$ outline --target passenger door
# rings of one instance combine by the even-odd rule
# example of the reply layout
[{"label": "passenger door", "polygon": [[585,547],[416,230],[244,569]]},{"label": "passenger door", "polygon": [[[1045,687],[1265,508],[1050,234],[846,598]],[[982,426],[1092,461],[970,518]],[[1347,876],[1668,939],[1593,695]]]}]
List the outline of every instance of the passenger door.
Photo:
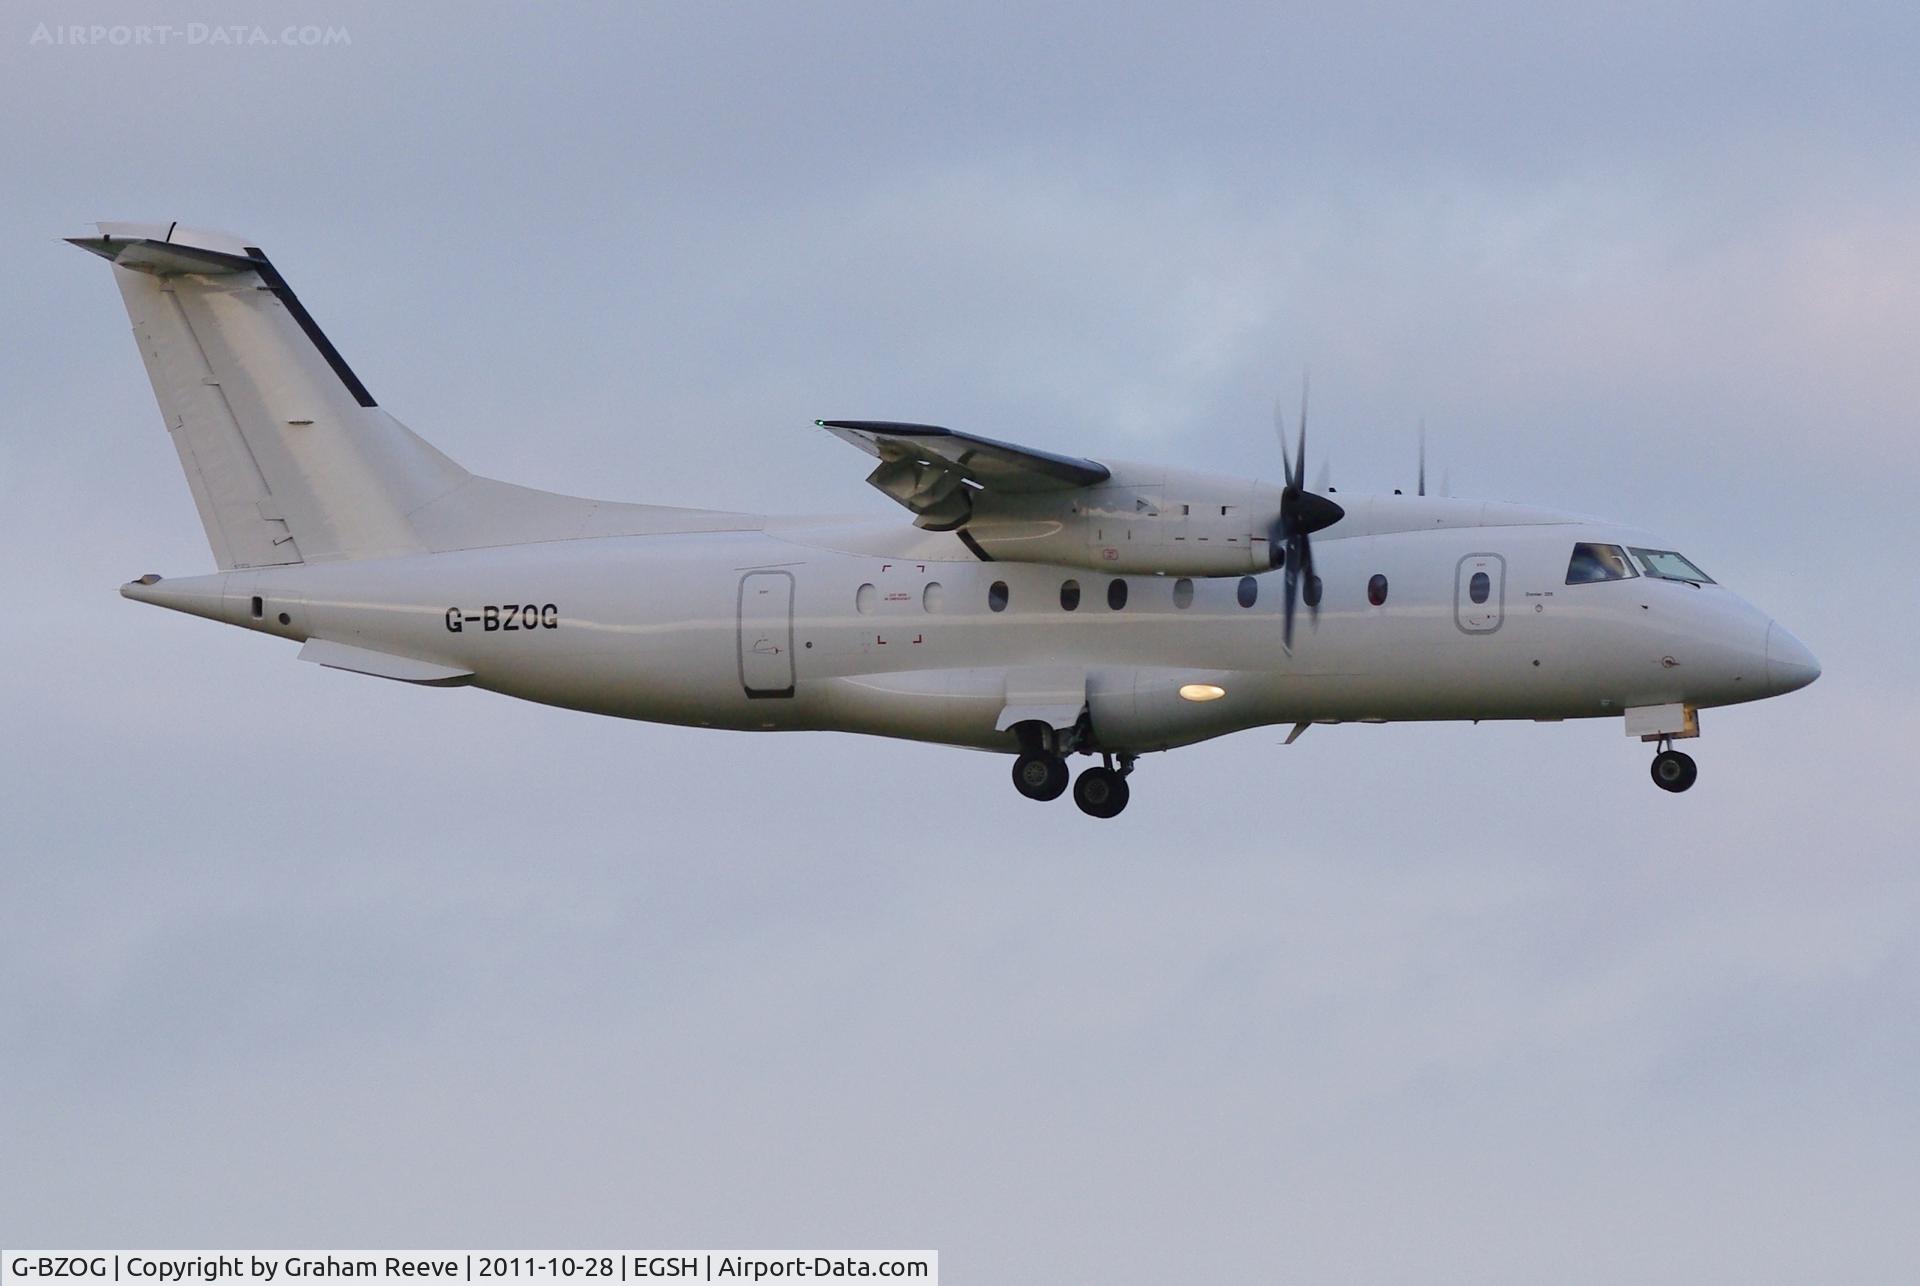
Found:
[{"label": "passenger door", "polygon": [[1501,555],[1490,553],[1476,553],[1460,558],[1456,572],[1456,625],[1467,634],[1489,634],[1499,629],[1503,621],[1505,562]]},{"label": "passenger door", "polygon": [[738,605],[738,637],[739,671],[744,691],[749,698],[785,698],[794,696],[793,639],[793,575],[783,571],[767,571],[747,573],[740,582]]}]

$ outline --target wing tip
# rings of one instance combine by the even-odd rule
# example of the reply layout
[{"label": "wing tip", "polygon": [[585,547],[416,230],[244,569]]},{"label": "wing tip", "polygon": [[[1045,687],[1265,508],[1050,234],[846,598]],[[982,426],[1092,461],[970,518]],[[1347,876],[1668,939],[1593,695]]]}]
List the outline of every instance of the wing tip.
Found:
[{"label": "wing tip", "polygon": [[831,419],[816,419],[815,423],[818,427],[907,436],[954,436],[954,431],[940,426],[915,423],[878,420]]}]

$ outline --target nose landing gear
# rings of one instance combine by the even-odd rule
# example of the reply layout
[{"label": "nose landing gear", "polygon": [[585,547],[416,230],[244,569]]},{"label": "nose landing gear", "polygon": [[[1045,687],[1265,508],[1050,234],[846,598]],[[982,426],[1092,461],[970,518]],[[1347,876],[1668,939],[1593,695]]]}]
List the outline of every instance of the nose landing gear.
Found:
[{"label": "nose landing gear", "polygon": [[1694,705],[1676,702],[1657,706],[1629,707],[1623,711],[1626,735],[1657,746],[1657,750],[1650,767],[1650,775],[1658,788],[1671,793],[1687,791],[1696,782],[1698,770],[1692,757],[1672,748],[1676,739],[1694,738],[1700,735],[1698,711]]},{"label": "nose landing gear", "polygon": [[1650,771],[1653,782],[1663,790],[1674,793],[1684,792],[1694,784],[1698,771],[1694,759],[1685,753],[1672,749],[1670,743],[1663,742],[1663,748],[1654,756]]}]

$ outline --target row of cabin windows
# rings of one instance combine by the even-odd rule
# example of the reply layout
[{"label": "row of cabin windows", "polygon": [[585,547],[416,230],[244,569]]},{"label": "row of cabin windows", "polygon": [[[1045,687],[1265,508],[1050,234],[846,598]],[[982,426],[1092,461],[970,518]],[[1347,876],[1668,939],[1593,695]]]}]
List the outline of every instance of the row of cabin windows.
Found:
[{"label": "row of cabin windows", "polygon": [[[1576,545],[1567,580],[1569,584],[1630,578],[1642,575],[1622,547],[1584,543]],[[1672,551],[1630,550],[1648,576],[1713,584],[1696,566]],[[1468,581],[1467,596],[1476,605],[1487,603],[1491,593],[1491,580],[1486,572],[1475,572]],[[1106,596],[1109,610],[1122,611],[1129,601],[1128,581],[1116,577],[1108,582]],[[1259,597],[1259,582],[1254,576],[1244,576],[1236,584],[1236,600],[1242,608],[1253,608]],[[1070,578],[1062,583],[1058,598],[1063,611],[1077,611],[1083,598],[1080,582]],[[944,589],[939,582],[928,582],[921,592],[921,606],[928,614],[944,610]],[[1172,600],[1176,609],[1189,609],[1195,598],[1195,582],[1182,576],[1173,583]],[[858,612],[871,615],[880,606],[880,594],[875,584],[859,585],[855,598]],[[1388,595],[1388,579],[1377,572],[1367,580],[1366,598],[1373,607],[1385,606]],[[998,580],[989,587],[988,602],[992,611],[1004,611],[1010,599],[1007,583]],[[1303,601],[1310,607],[1319,605],[1324,591],[1320,577],[1308,576],[1302,588]],[[250,606],[254,620],[265,616],[265,599],[254,595]],[[290,617],[284,611],[277,618],[282,625],[290,624]],[[893,593],[889,599],[910,600],[905,593]]]},{"label": "row of cabin windows", "polygon": [[[1060,585],[1059,600],[1061,608],[1069,613],[1078,610],[1082,600],[1082,587],[1077,579],[1068,579]],[[1252,608],[1259,598],[1259,582],[1254,576],[1244,576],[1236,585],[1236,600],[1242,608]],[[1106,596],[1109,610],[1124,610],[1129,598],[1128,581],[1115,577],[1108,584]],[[1182,577],[1174,582],[1172,597],[1175,608],[1186,609],[1193,604],[1195,592],[1193,579]],[[1379,608],[1387,602],[1388,582],[1384,575],[1376,573],[1367,582],[1367,597],[1370,604]],[[1010,602],[1010,589],[1005,581],[995,581],[988,588],[988,605],[993,612],[1004,611]],[[1302,598],[1309,607],[1318,607],[1323,597],[1323,583],[1318,576],[1308,576],[1302,588]],[[1484,573],[1476,573],[1469,588],[1475,603],[1485,602],[1490,585]]]},{"label": "row of cabin windows", "polygon": [[[1623,547],[1585,543],[1576,544],[1566,583],[1570,584],[1633,578],[1642,574]],[[1635,548],[1630,551],[1648,576],[1713,584],[1698,567],[1674,552]],[[1492,583],[1486,571],[1472,573],[1467,585],[1467,597],[1476,605],[1488,602]],[[1078,611],[1083,597],[1079,580],[1069,579],[1062,583],[1058,598],[1063,611]],[[1367,580],[1366,598],[1373,607],[1385,606],[1388,595],[1388,577],[1377,572]],[[1242,608],[1253,608],[1259,597],[1259,581],[1247,575],[1236,583],[1236,600]],[[1195,582],[1182,576],[1173,583],[1172,600],[1176,609],[1189,609],[1195,598]],[[1125,609],[1129,595],[1128,581],[1116,577],[1108,582],[1106,596],[1110,611]],[[875,584],[859,585],[855,598],[858,612],[871,615],[880,606],[880,594]],[[923,587],[920,604],[928,614],[944,610],[944,588],[936,581]],[[1007,583],[998,580],[989,587],[988,602],[992,611],[1004,611],[1010,599]],[[1318,607],[1324,591],[1320,577],[1308,576],[1302,588],[1304,603]],[[255,595],[250,603],[254,620],[265,616],[265,599]],[[281,625],[291,624],[289,615],[283,612],[277,618]],[[894,593],[889,599],[910,600],[905,593]]]},{"label": "row of cabin windows", "polygon": [[[1675,552],[1634,548],[1630,551],[1619,546],[1583,542],[1575,546],[1567,576],[1567,584],[1626,579],[1641,575],[1700,583],[1714,583],[1698,567]],[[1484,571],[1472,574],[1467,585],[1468,598],[1477,605],[1486,603],[1491,595],[1491,579]],[[1251,575],[1239,579],[1235,597],[1241,608],[1253,608],[1259,596],[1259,581]],[[1106,594],[1109,610],[1120,611],[1128,604],[1128,581],[1116,577],[1108,582]],[[1062,583],[1058,598],[1063,611],[1078,611],[1082,598],[1081,584],[1074,578]],[[1378,572],[1367,581],[1366,596],[1372,607],[1384,606],[1388,596],[1388,579]],[[879,591],[871,583],[861,585],[856,592],[856,608],[863,614],[873,613],[879,605]],[[1175,608],[1186,609],[1194,602],[1194,580],[1183,577],[1174,582],[1172,597]],[[922,607],[931,614],[944,608],[944,590],[938,582],[929,582],[922,591]],[[988,602],[992,611],[1004,611],[1010,599],[1007,583],[998,580],[989,587]],[[1302,588],[1305,604],[1318,607],[1324,591],[1320,577],[1308,576]],[[256,595],[250,604],[255,620],[264,617],[264,599]],[[282,626],[291,623],[287,613],[278,615]]]}]

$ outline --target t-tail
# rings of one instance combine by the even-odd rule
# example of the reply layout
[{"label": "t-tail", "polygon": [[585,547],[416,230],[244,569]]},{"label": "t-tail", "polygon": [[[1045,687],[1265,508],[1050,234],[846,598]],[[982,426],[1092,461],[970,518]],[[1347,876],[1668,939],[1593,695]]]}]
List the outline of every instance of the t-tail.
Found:
[{"label": "t-tail", "polygon": [[426,546],[410,517],[467,484],[471,475],[383,411],[262,250],[239,237],[170,224],[102,223],[98,235],[71,241],[111,261],[153,389],[220,569],[241,569],[334,559],[383,557],[422,551]]},{"label": "t-tail", "polygon": [[[173,223],[98,223],[98,235],[69,240],[111,262],[152,386],[220,570],[235,571],[339,560],[372,559],[524,543],[670,531],[728,530],[758,525],[753,516],[597,500],[551,493],[471,474],[388,414],[319,326],[271,260],[251,239]],[[167,601],[161,590],[135,583],[122,591],[147,601]]]}]

